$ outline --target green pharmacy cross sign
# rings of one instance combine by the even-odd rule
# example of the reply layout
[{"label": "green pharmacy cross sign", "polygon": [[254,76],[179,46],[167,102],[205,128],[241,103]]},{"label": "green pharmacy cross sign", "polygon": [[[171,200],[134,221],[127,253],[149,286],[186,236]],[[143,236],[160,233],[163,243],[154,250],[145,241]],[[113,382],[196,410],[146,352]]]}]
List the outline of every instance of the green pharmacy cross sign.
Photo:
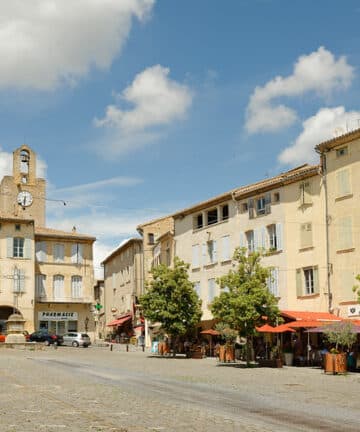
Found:
[{"label": "green pharmacy cross sign", "polygon": [[98,312],[99,311],[101,310],[103,306],[99,303],[98,302],[95,306],[95,308]]}]

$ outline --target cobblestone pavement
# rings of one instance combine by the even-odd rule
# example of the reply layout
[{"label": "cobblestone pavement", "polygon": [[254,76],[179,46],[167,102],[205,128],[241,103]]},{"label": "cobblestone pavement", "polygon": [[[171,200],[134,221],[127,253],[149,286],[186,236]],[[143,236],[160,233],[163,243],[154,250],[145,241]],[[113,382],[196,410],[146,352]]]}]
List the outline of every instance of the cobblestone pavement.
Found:
[{"label": "cobblestone pavement", "polygon": [[60,347],[56,350],[49,347],[39,351],[8,349],[0,349],[0,406],[0,432],[26,432],[79,431],[103,432],[174,431],[215,432],[299,431],[358,431],[358,401],[360,374],[341,376],[324,375],[319,369],[297,368],[267,369],[248,369],[217,365],[214,359],[197,360],[177,358],[157,358],[140,351],[125,352],[124,347],[114,349],[94,347],[87,349]]}]

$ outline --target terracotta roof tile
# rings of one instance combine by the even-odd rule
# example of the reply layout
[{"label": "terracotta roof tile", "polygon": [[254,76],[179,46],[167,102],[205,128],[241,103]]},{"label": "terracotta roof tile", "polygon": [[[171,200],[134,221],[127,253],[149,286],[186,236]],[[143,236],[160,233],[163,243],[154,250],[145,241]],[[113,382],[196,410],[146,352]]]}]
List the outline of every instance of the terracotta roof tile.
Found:
[{"label": "terracotta roof tile", "polygon": [[83,239],[92,240],[96,240],[96,238],[92,236],[84,234],[81,234],[75,231],[73,232],[68,232],[45,227],[36,227],[35,230],[35,235],[44,236],[66,237]]}]

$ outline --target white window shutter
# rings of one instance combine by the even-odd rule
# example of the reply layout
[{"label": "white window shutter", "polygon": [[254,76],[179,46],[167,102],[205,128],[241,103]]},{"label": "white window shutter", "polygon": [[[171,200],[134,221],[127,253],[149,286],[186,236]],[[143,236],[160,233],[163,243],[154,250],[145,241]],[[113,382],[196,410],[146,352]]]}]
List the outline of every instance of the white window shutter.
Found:
[{"label": "white window shutter", "polygon": [[22,269],[20,269],[19,272],[19,279],[20,277],[19,286],[19,291],[22,293],[26,292],[25,291],[25,271]]},{"label": "white window shutter", "polygon": [[217,262],[217,242],[215,239],[213,242],[213,258],[212,262]]},{"label": "white window shutter", "polygon": [[245,248],[247,247],[245,234],[246,233],[242,232],[240,234],[240,248]]},{"label": "white window shutter", "polygon": [[279,297],[279,270],[277,267],[273,269],[274,288],[274,292],[273,292],[276,297]]},{"label": "white window shutter", "polygon": [[199,245],[193,245],[192,248],[192,267],[197,268],[199,267]]},{"label": "white window shutter", "polygon": [[230,237],[228,236],[224,236],[222,239],[222,260],[225,261],[230,259]]},{"label": "white window shutter", "polygon": [[283,250],[283,228],[281,223],[277,223],[276,225],[276,229],[277,245],[277,250]]},{"label": "white window shutter", "polygon": [[299,298],[300,297],[303,295],[303,284],[302,269],[297,269],[296,272],[296,294]]},{"label": "white window shutter", "polygon": [[25,238],[24,241],[24,258],[30,259],[31,257],[31,239],[27,238]]},{"label": "white window shutter", "polygon": [[266,238],[267,240],[266,232],[266,230],[267,232],[266,227],[262,226],[264,227],[261,227],[261,247],[264,251],[265,250],[267,249]]},{"label": "white window shutter", "polygon": [[13,257],[13,238],[9,237],[7,239],[7,256],[8,258]]},{"label": "white window shutter", "polygon": [[256,228],[253,232],[254,251],[257,251],[259,247],[259,230],[257,229]]},{"label": "white window shutter", "polygon": [[71,247],[71,262],[73,263],[77,263],[77,256],[78,258],[77,253],[78,245],[76,244],[72,244]]},{"label": "white window shutter", "polygon": [[318,269],[316,266],[314,269],[313,267],[313,271],[314,287],[314,294],[318,294],[319,292],[319,282]]},{"label": "white window shutter", "polygon": [[83,244],[78,244],[78,264],[84,263],[83,262]]},{"label": "white window shutter", "polygon": [[204,265],[208,264],[208,260],[207,245],[208,244],[204,243],[202,245],[202,265]]}]

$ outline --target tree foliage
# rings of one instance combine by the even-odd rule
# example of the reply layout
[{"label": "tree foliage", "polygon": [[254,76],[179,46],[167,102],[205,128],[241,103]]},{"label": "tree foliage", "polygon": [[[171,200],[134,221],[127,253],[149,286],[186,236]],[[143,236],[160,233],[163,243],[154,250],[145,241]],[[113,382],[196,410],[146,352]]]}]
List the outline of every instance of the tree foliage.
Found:
[{"label": "tree foliage", "polygon": [[333,325],[329,326],[329,328],[324,329],[324,334],[326,338],[330,343],[334,344],[337,351],[339,346],[349,348],[355,343],[357,339],[357,335],[353,328],[353,324],[350,322],[340,322]]},{"label": "tree foliage", "polygon": [[140,299],[144,316],[152,322],[160,322],[163,330],[170,335],[175,336],[181,336],[185,334],[199,322],[201,317],[201,301],[195,292],[193,283],[189,281],[188,274],[189,265],[175,257],[173,269],[164,265],[159,265],[151,270],[153,278],[148,285],[147,291]]},{"label": "tree foliage", "polygon": [[267,285],[267,280],[270,276],[270,269],[260,266],[261,254],[257,252],[247,254],[245,249],[237,249],[235,251],[233,259],[237,262],[237,270],[230,270],[228,274],[218,279],[218,282],[222,291],[219,297],[216,297],[211,304],[211,310],[215,318],[226,324],[230,327],[237,330],[239,334],[248,337],[254,335],[256,331],[255,327],[264,324],[265,320],[269,323],[275,323],[279,315],[279,311],[276,298],[269,291]]}]

